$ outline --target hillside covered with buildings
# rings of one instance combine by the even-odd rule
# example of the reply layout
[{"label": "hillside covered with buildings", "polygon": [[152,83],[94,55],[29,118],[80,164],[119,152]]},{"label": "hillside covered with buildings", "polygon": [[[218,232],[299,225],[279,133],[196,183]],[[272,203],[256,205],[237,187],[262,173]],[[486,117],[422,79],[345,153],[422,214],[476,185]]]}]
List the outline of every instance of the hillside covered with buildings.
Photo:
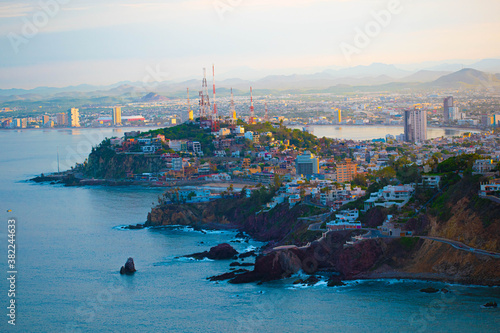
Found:
[{"label": "hillside covered with buildings", "polygon": [[[280,260],[297,262],[272,278],[307,269],[301,264],[314,248],[332,234],[339,234],[334,243],[327,244],[329,260],[318,263],[317,270],[328,269],[340,272],[345,278],[368,277],[413,277],[483,284],[499,284],[498,258],[500,251],[500,221],[499,136],[497,132],[490,132],[411,142],[393,140],[354,141],[318,138],[304,131],[288,129],[281,124],[264,123],[250,124],[241,123],[221,127],[216,133],[211,127],[193,123],[141,133],[126,133],[125,137],[107,139],[94,149],[85,163],[74,168],[88,177],[127,180],[135,184],[166,186],[167,190],[150,213],[145,226],[187,225],[202,228],[221,228],[240,229],[256,239],[268,242],[258,261],[281,252]],[[212,187],[218,183],[228,187],[218,191]],[[270,278],[259,274],[257,280]]]}]

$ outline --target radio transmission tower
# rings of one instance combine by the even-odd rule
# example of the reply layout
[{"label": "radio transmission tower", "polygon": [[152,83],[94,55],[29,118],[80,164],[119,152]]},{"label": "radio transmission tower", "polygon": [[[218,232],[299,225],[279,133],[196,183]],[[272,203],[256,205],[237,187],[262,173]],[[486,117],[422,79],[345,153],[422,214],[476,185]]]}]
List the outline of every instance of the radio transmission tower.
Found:
[{"label": "radio transmission tower", "polygon": [[203,68],[203,72],[204,76],[202,82],[202,89],[199,93],[200,97],[200,122],[202,118],[206,118],[211,109],[210,106],[210,102],[208,92],[208,86],[206,76],[206,68]]},{"label": "radio transmission tower", "polygon": [[213,72],[213,110],[211,119],[212,121],[212,132],[216,132],[220,129],[218,117],[218,113],[216,101],[216,97],[215,78],[215,72],[214,65],[212,66]]}]

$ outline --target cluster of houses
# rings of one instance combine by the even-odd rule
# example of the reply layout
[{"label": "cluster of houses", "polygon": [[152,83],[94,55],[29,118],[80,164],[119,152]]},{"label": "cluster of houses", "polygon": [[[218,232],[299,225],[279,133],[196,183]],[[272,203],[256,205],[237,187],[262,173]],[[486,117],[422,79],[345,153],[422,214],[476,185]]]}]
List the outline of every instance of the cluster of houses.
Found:
[{"label": "cluster of houses", "polygon": [[158,133],[156,136],[146,137],[137,137],[140,135],[140,131],[133,131],[129,132],[126,132],[124,138],[113,138],[109,140],[112,146],[117,153],[135,153],[154,154],[163,149],[170,149],[176,152],[185,152],[195,156],[203,156],[202,148],[200,142],[187,140],[172,140],[166,139],[164,135]]},{"label": "cluster of houses", "polygon": [[[436,165],[448,158],[462,154],[480,154],[483,158],[476,160],[473,166],[473,173],[489,176],[495,176],[500,157],[498,146],[500,138],[492,133],[469,134],[453,138],[439,138],[416,144],[393,141],[388,137],[386,143],[379,140],[362,142],[336,139],[328,148],[332,155],[319,157],[308,151],[298,149],[286,141],[275,140],[272,133],[255,133],[245,130],[242,125],[231,129],[223,128],[213,138],[214,158],[203,157],[201,143],[185,140],[168,140],[160,135],[150,138],[135,138],[131,134],[122,139],[112,139],[111,143],[124,152],[134,145],[141,147],[142,153],[152,153],[166,147],[174,151],[160,155],[165,168],[155,173],[134,176],[147,180],[167,180],[171,179],[200,180],[212,182],[229,182],[236,178],[263,184],[272,184],[278,176],[282,185],[265,208],[270,209],[287,202],[291,207],[304,200],[310,201],[336,212],[333,219],[325,224],[328,230],[362,229],[359,219],[360,211],[365,212],[374,207],[401,208],[408,203],[419,186],[439,190],[441,185],[441,175],[430,173],[436,170]],[[410,163],[418,166],[423,173],[421,183],[388,185],[370,195],[364,202],[361,210],[353,209],[340,211],[341,207],[366,195],[365,187],[353,185],[353,180],[360,175],[372,174],[389,166],[403,157]],[[220,198],[220,193],[213,193],[210,189],[180,189],[170,195],[171,202],[206,202]],[[381,234],[389,236],[411,236],[413,232],[405,230],[401,221],[389,216],[379,228]],[[496,196],[499,201],[500,179],[494,179],[481,185],[480,196]]]}]

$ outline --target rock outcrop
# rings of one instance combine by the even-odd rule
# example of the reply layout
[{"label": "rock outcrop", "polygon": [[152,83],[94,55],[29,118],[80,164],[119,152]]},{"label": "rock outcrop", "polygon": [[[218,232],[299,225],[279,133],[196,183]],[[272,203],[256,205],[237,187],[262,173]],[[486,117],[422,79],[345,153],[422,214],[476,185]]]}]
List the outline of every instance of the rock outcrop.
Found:
[{"label": "rock outcrop", "polygon": [[206,251],[184,256],[194,258],[200,260],[206,258],[214,260],[224,260],[236,258],[234,257],[238,255],[238,252],[230,245],[226,243],[223,243],[211,248],[209,251]]},{"label": "rock outcrop", "polygon": [[431,287],[426,287],[428,288],[424,288],[420,290],[420,292],[427,293],[435,293],[439,292],[439,289],[438,289]]},{"label": "rock outcrop", "polygon": [[122,266],[120,270],[120,274],[131,275],[135,273],[136,271],[134,261],[132,257],[129,257],[124,266]]},{"label": "rock outcrop", "polygon": [[327,286],[330,287],[344,286],[345,284],[346,283],[342,282],[341,277],[337,275],[333,275],[328,279]]}]

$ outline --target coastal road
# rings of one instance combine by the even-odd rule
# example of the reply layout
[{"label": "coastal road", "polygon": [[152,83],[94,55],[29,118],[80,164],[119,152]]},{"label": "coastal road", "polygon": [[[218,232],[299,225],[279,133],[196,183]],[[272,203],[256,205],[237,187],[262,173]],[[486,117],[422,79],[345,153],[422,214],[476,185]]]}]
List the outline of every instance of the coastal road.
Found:
[{"label": "coastal road", "polygon": [[455,248],[459,250],[466,251],[472,253],[489,256],[498,259],[500,259],[500,253],[499,253],[473,248],[462,243],[457,241],[442,238],[436,237],[422,236],[418,236],[418,237],[448,244]]},{"label": "coastal road", "polygon": [[372,229],[364,228],[360,230],[366,230],[367,232],[367,233],[362,235],[364,239],[383,238],[399,238],[399,236],[392,236],[384,235],[377,229]]},{"label": "coastal road", "polygon": [[[466,251],[472,253],[481,255],[485,255],[496,259],[500,259],[500,253],[473,248],[460,242],[443,238],[438,237],[422,236],[413,236],[418,237],[447,244],[459,250]],[[364,228],[360,230],[366,230],[367,232],[362,235],[363,239],[388,238],[399,238],[399,236],[391,236],[383,235],[378,229],[372,229]],[[308,229],[311,230],[320,230],[319,227],[321,225],[321,221],[320,223],[315,223],[310,225]]]},{"label": "coastal road", "polygon": [[[459,250],[466,251],[472,253],[489,256],[500,260],[500,253],[473,248],[464,244],[460,242],[443,238],[438,237],[422,236],[414,236],[443,243],[448,244],[455,248]],[[399,238],[396,236],[388,236],[381,234],[380,230],[374,229],[364,229],[368,231],[366,234],[362,235],[364,239],[375,238]]]},{"label": "coastal road", "polygon": [[321,224],[322,226],[323,222],[319,222],[317,223],[313,223],[308,226],[308,230],[321,231],[327,230],[325,229],[321,229]]}]

